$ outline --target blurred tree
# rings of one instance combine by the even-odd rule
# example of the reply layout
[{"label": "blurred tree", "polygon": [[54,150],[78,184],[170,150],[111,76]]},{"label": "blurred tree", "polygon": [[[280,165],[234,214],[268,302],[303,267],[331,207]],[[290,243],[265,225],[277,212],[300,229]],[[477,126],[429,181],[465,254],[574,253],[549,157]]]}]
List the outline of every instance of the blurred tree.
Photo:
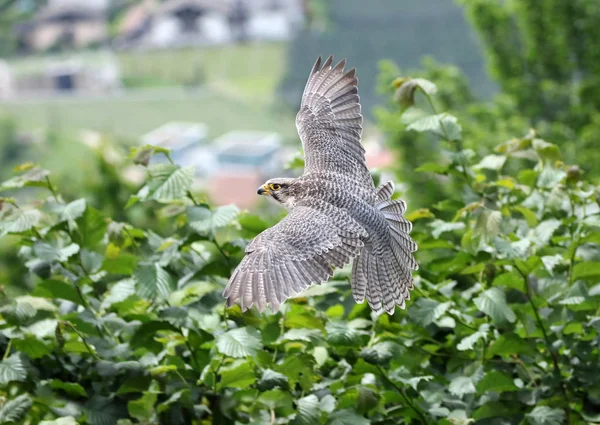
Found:
[{"label": "blurred tree", "polygon": [[515,99],[516,106],[522,115],[530,117],[532,125],[545,135],[564,142],[576,138],[576,142],[566,147],[567,159],[573,161],[575,154],[595,177],[600,175],[592,166],[600,160],[600,152],[596,149],[600,127],[600,50],[595,47],[600,45],[600,0],[522,0],[516,1],[462,0],[468,16],[478,33],[485,48],[490,73],[504,91]]},{"label": "blurred tree", "polygon": [[48,0],[0,0],[0,57],[14,54],[19,49],[19,32],[17,26],[32,17],[35,12],[42,6],[46,4]]},{"label": "blurred tree", "polygon": [[483,57],[474,34],[465,20],[461,7],[449,0],[431,0],[427,2],[416,0],[380,0],[368,5],[362,0],[342,0],[316,1],[309,2],[313,20],[312,24],[295,38],[290,47],[287,73],[281,84],[281,90],[286,101],[295,108],[299,103],[306,79],[306,73],[319,55],[326,56],[333,54],[339,59],[346,58],[351,67],[355,66],[359,71],[361,102],[367,117],[372,117],[372,108],[382,100],[375,94],[379,60],[389,58],[397,62],[405,69],[419,67],[422,55],[430,55],[443,62],[457,65],[468,75],[473,92],[485,97],[495,91],[494,85],[485,74]]},{"label": "blurred tree", "polygon": [[419,170],[422,165],[448,156],[447,148],[439,139],[429,134],[406,131],[406,126],[410,123],[397,118],[406,107],[390,89],[398,77],[419,77],[434,81],[438,84],[437,94],[430,105],[421,96],[417,96],[418,106],[408,116],[416,117],[424,110],[433,113],[445,110],[450,111],[458,117],[461,123],[464,147],[482,156],[486,155],[496,145],[512,138],[514,134],[525,134],[530,126],[527,119],[513,113],[516,108],[513,98],[504,94],[497,95],[493,101],[478,101],[469,84],[468,78],[458,67],[441,64],[431,57],[427,57],[422,60],[419,70],[402,70],[392,61],[381,61],[377,89],[379,93],[387,96],[387,101],[374,109],[379,128],[385,133],[387,144],[394,152],[398,160],[394,165],[393,171],[397,174],[399,180],[406,183],[411,208],[429,207],[444,199],[461,196],[460,190],[456,186],[448,184],[445,178],[434,180]]}]

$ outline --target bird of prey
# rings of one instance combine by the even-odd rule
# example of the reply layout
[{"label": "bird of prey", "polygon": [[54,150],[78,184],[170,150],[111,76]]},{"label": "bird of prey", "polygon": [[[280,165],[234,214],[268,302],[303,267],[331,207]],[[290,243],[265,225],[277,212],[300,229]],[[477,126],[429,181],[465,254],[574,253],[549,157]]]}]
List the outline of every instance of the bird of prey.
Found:
[{"label": "bird of prey", "polygon": [[318,58],[311,71],[302,98],[301,106],[296,118],[296,125],[305,155],[304,173],[299,178],[272,178],[258,189],[258,194],[270,197],[290,211],[278,224],[264,231],[249,243],[245,250],[245,256],[233,273],[223,293],[229,307],[238,302],[244,312],[255,304],[260,312],[268,306],[275,312],[285,300],[299,293],[312,284],[326,282],[333,274],[333,267],[340,268],[352,261],[351,287],[354,300],[360,304],[366,299],[373,312],[393,314],[396,304],[403,309],[413,287],[412,270],[419,268],[412,254],[418,247],[409,235],[412,225],[403,215],[407,205],[401,200],[391,200],[395,187],[390,181],[376,188],[366,164],[364,148],[361,144],[362,116],[355,68],[344,72],[345,59],[333,66],[333,55],[323,62]]}]

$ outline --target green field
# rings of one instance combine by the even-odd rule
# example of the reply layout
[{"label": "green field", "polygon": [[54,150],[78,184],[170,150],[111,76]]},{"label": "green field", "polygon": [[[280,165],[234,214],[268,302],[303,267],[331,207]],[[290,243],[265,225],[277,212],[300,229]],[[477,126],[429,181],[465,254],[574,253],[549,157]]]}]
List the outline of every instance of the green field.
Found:
[{"label": "green field", "polygon": [[251,102],[245,99],[233,98],[228,94],[213,88],[193,90],[185,90],[178,88],[169,88],[163,90],[137,91],[129,95],[116,97],[56,98],[45,100],[3,102],[0,106],[0,113],[15,117],[21,129],[53,129],[62,134],[75,135],[79,129],[90,129],[107,133],[127,139],[135,138],[169,121],[180,121],[203,122],[208,124],[211,138],[231,130],[263,130],[280,132],[286,137],[294,137],[295,131],[293,115],[290,111],[282,112],[271,102],[262,101]]},{"label": "green field", "polygon": [[[210,136],[217,136],[227,131],[240,129],[277,131],[288,137],[296,137],[292,111],[282,111],[274,94],[285,69],[286,49],[285,44],[249,44],[247,45],[169,50],[122,52],[117,54],[124,80],[130,88],[126,88],[122,94],[113,96],[75,96],[34,99],[16,99],[0,103],[0,114],[15,117],[20,128],[30,130],[45,130],[51,128],[67,135],[75,135],[81,129],[90,129],[109,133],[118,137],[136,139],[142,134],[170,121],[204,122],[209,126]],[[34,57],[11,62],[11,66],[18,73],[30,73],[48,61],[47,57]],[[87,52],[78,56],[84,62],[93,63],[101,57],[100,53]],[[190,87],[194,75],[201,68],[203,73],[202,88]]]},{"label": "green field", "polygon": [[161,85],[189,85],[203,81],[209,84],[228,87],[232,92],[241,96],[254,97],[271,96],[282,78],[286,65],[287,45],[282,43],[252,44],[213,47],[121,52],[117,54],[123,78],[127,83]]}]

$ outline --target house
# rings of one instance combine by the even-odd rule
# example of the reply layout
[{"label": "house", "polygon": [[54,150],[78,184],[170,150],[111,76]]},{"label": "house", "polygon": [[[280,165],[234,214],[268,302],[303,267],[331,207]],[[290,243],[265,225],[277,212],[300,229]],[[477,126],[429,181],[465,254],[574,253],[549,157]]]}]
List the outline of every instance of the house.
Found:
[{"label": "house", "polygon": [[59,50],[86,47],[92,45],[100,45],[108,40],[108,27],[105,13],[107,4],[106,0],[88,0],[84,2],[72,0],[52,0],[38,12],[32,20],[17,26],[16,31],[20,49],[24,51],[36,51]]},{"label": "house", "polygon": [[146,0],[140,4],[134,6],[126,13],[115,45],[120,48],[162,48],[195,45],[214,45],[240,41],[263,40],[288,40],[302,25],[304,8],[302,0],[167,0],[159,4],[154,0]]},{"label": "house", "polygon": [[11,69],[10,93],[14,96],[19,95],[85,94],[102,94],[119,91],[122,86],[119,62],[111,51],[104,51],[91,54],[84,54],[80,53],[67,56],[28,57],[8,64]]},{"label": "house", "polygon": [[[171,122],[165,124],[141,137],[141,144],[163,147],[171,150],[170,157],[177,164],[181,166],[196,166],[196,178],[204,178],[211,174],[215,166],[215,160],[212,147],[208,143],[208,128],[204,123]],[[153,158],[153,162],[167,162],[166,158],[158,155]]]}]

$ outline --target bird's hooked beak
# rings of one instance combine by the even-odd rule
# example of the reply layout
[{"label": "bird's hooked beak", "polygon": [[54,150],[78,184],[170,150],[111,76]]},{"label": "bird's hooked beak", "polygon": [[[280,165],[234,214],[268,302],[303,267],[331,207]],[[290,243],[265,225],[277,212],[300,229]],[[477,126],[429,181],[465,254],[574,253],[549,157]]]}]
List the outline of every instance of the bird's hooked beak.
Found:
[{"label": "bird's hooked beak", "polygon": [[271,193],[267,185],[266,184],[258,188],[257,193],[259,195],[267,196],[271,195]]}]

